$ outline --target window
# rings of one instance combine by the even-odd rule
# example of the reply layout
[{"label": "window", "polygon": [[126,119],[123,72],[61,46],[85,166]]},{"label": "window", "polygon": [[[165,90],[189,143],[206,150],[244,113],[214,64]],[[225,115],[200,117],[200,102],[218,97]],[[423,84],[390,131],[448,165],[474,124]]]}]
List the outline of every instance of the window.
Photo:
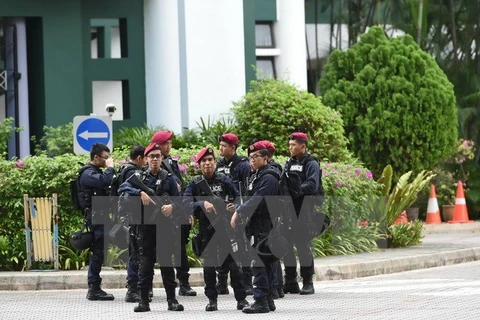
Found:
[{"label": "window", "polygon": [[275,57],[280,54],[280,50],[275,47],[275,43],[273,33],[273,22],[257,22],[255,26],[256,59],[257,77],[258,80],[272,79],[276,78],[275,61]]},{"label": "window", "polygon": [[276,77],[274,61],[274,57],[257,57],[256,61],[257,73],[257,79],[260,80],[271,79],[275,79]]},{"label": "window", "polygon": [[90,19],[91,51],[91,59],[107,58],[112,59],[125,58],[128,56],[127,51],[126,24],[126,19]]},{"label": "window", "polygon": [[274,46],[272,27],[272,23],[257,23],[255,26],[255,32],[256,48],[273,48]]}]

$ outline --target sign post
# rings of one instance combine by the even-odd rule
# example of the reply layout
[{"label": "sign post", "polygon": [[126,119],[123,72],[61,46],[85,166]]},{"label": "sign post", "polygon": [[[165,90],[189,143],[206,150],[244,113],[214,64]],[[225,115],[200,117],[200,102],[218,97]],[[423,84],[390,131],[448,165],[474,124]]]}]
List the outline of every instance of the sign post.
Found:
[{"label": "sign post", "polygon": [[108,146],[109,150],[113,150],[112,125],[112,119],[108,116],[75,116],[73,122],[73,123],[74,154],[81,155],[89,154],[92,146],[96,143],[102,143]]}]

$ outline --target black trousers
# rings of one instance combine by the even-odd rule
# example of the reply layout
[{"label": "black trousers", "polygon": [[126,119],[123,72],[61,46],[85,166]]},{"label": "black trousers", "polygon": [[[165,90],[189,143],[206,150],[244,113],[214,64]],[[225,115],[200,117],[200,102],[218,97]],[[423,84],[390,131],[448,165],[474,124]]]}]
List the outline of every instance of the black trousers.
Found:
[{"label": "black trousers", "polygon": [[154,266],[157,256],[159,260],[162,279],[167,296],[167,300],[175,298],[175,291],[176,285],[175,278],[175,274],[172,262],[172,256],[175,249],[175,245],[172,245],[174,237],[169,233],[169,230],[160,230],[157,234],[156,226],[152,225],[143,225],[138,226],[136,239],[137,243],[136,248],[138,248],[137,256],[139,260],[138,283],[138,287],[141,291],[149,289],[153,280]]},{"label": "black trousers", "polygon": [[284,258],[285,272],[285,278],[287,281],[296,279],[297,275],[297,263],[294,248],[294,244],[297,249],[300,266],[300,276],[303,278],[311,278],[314,274],[314,260],[310,245],[311,241],[311,238],[306,231],[308,227],[300,220],[293,222],[291,232],[287,235],[288,247],[288,252]]},{"label": "black trousers", "polygon": [[190,275],[189,273],[190,267],[189,269],[188,257],[186,247],[189,241],[189,234],[191,229],[191,225],[181,225],[181,238],[180,249],[179,251],[175,250],[174,256],[175,262],[176,276],[179,281],[188,281]]},{"label": "black trousers", "polygon": [[216,285],[217,282],[215,269],[220,265],[224,266],[230,272],[231,280],[231,286],[233,287],[235,299],[238,301],[245,299],[246,295],[241,268],[237,264],[232,257],[230,252],[224,261],[219,261],[219,256],[224,256],[226,248],[226,246],[219,244],[212,243],[207,245],[202,255],[204,259],[204,268],[203,268],[205,287],[205,295],[209,298],[217,298],[218,296]]}]

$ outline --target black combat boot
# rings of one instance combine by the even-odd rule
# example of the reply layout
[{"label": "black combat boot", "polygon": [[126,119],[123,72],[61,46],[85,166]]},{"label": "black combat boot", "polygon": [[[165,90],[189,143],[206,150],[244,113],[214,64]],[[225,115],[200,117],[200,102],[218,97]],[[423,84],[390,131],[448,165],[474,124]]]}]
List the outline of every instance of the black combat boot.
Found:
[{"label": "black combat boot", "polygon": [[108,294],[100,288],[100,284],[89,284],[89,287],[86,298],[89,300],[94,301],[99,300],[103,301],[108,300],[114,300],[114,296],[112,294]]},{"label": "black combat boot", "polygon": [[140,302],[140,294],[136,285],[127,285],[127,289],[128,289],[125,297],[125,301],[128,302]]},{"label": "black combat boot", "polygon": [[144,290],[140,290],[140,300],[139,305],[134,308],[134,312],[146,312],[150,311],[149,302],[148,289],[142,289]]},{"label": "black combat boot", "polygon": [[273,299],[275,300],[279,298],[279,296],[277,288],[272,288],[272,291],[271,289],[270,294],[272,298]]},{"label": "black combat boot", "polygon": [[266,313],[270,312],[270,309],[266,297],[262,297],[264,298],[255,299],[255,302],[251,305],[245,308],[243,308],[242,312],[247,313],[253,314],[254,313]]},{"label": "black combat boot", "polygon": [[285,282],[283,289],[284,294],[285,293],[289,293],[296,294],[300,293],[300,289],[298,284],[296,281],[296,279],[291,279],[293,280],[286,279]]},{"label": "black combat boot", "polygon": [[149,300],[151,303],[153,296],[153,282],[150,288],[149,287],[148,295],[150,299]]},{"label": "black combat boot", "polygon": [[245,299],[237,301],[237,310],[243,310],[243,308],[248,307],[250,305],[248,301]]},{"label": "black combat boot", "polygon": [[283,286],[276,288],[278,295],[279,298],[284,298],[285,294],[283,288]]},{"label": "black combat boot", "polygon": [[228,274],[218,274],[218,282],[216,286],[217,292],[220,296],[221,295],[229,294],[228,283],[227,284]]},{"label": "black combat boot", "polygon": [[313,284],[312,277],[306,277],[308,278],[303,278],[303,286],[300,292],[300,295],[307,295],[314,294],[315,292]]},{"label": "black combat boot", "polygon": [[267,296],[267,303],[270,311],[274,311],[276,310],[276,306],[273,298],[272,295],[268,295],[270,296]]},{"label": "black combat boot", "polygon": [[217,299],[215,298],[209,298],[209,302],[206,307],[205,310],[208,311],[217,311],[218,309],[217,303]]},{"label": "black combat boot", "polygon": [[171,311],[184,311],[184,308],[182,304],[178,304],[180,303],[175,299],[170,299],[166,302],[168,302],[168,310]]},{"label": "black combat boot", "polygon": [[195,291],[191,288],[189,284],[188,279],[179,279],[180,284],[179,289],[178,295],[183,296],[195,296],[197,295],[196,291]]}]

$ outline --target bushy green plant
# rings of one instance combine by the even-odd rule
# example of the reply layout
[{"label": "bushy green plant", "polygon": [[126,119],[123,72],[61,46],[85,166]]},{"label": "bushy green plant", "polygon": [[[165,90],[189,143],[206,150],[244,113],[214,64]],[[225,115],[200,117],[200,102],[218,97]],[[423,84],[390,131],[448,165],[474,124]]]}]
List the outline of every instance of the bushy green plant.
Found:
[{"label": "bushy green plant", "polygon": [[360,41],[347,51],[336,50],[329,56],[325,75],[320,81],[320,88],[326,105],[340,112],[345,125],[345,131],[350,142],[350,149],[378,176],[387,164],[391,164],[396,173],[411,171],[418,172],[425,168],[433,168],[436,163],[450,154],[457,140],[457,111],[453,86],[431,56],[419,48],[411,36],[388,38],[380,27],[372,27],[367,34],[362,35]]},{"label": "bushy green plant", "polygon": [[144,146],[148,146],[154,133],[158,131],[164,130],[169,131],[163,126],[150,126],[146,124],[142,127],[124,127],[120,129],[117,133],[114,133],[114,148],[123,147],[130,148],[137,144],[140,144]]},{"label": "bushy green plant", "polygon": [[366,205],[371,198],[376,197],[380,194],[381,185],[372,179],[372,173],[357,162],[347,163],[331,163],[327,162],[322,164],[322,180],[325,191],[325,200],[322,209],[330,218],[332,222],[332,228],[337,232],[343,228],[356,227],[359,220],[366,218],[368,215],[368,206]]},{"label": "bushy green plant", "polygon": [[319,257],[333,255],[345,255],[366,252],[372,252],[376,250],[377,246],[375,241],[380,238],[374,227],[366,226],[368,227],[361,227],[354,226],[336,231],[330,229],[318,237],[312,240],[312,251],[315,257]]},{"label": "bushy green plant", "polygon": [[341,162],[350,158],[350,154],[347,149],[347,141],[344,135],[343,123],[339,113],[327,107],[322,103],[321,99],[282,80],[266,80],[262,81],[252,81],[250,91],[244,96],[242,100],[234,103],[233,113],[238,127],[237,132],[242,143],[247,144],[254,139],[264,139],[269,140],[275,144],[279,155],[288,155],[288,137],[292,132],[299,131],[307,133],[309,138],[308,150],[320,159],[327,159],[333,162]]},{"label": "bushy green plant", "polygon": [[[234,132],[235,130],[235,122],[231,117],[227,116],[222,116],[219,120],[215,121],[208,116],[206,121],[201,117],[199,122],[197,122],[197,125],[204,143],[212,145],[218,145],[220,136],[225,133]],[[248,141],[241,141],[241,145],[248,145]]]},{"label": "bushy green plant", "polygon": [[3,156],[3,154],[7,152],[8,141],[11,137],[14,132],[18,132],[22,130],[22,128],[18,128],[13,126],[14,122],[14,118],[9,117],[0,122],[0,156],[4,157]]},{"label": "bushy green plant", "polygon": [[73,153],[73,122],[72,122],[56,127],[48,126],[44,126],[43,129],[44,134],[37,143],[36,138],[32,137],[33,142],[36,144],[35,152],[38,154],[42,153],[42,150],[46,152],[47,156],[52,157],[68,153]]},{"label": "bushy green plant", "polygon": [[413,181],[409,181],[413,171],[410,171],[402,175],[393,189],[388,195],[370,199],[368,206],[368,212],[367,220],[373,225],[377,226],[379,233],[383,234],[387,237],[391,237],[389,227],[393,225],[403,211],[410,207],[417,199],[418,194],[427,188],[430,184],[431,179],[435,176],[433,172],[424,170],[418,174]]},{"label": "bushy green plant", "polygon": [[392,236],[392,247],[394,248],[407,247],[412,245],[416,245],[420,244],[423,237],[422,232],[424,227],[423,222],[419,220],[416,220],[410,223],[404,223],[390,226],[389,229]]}]

